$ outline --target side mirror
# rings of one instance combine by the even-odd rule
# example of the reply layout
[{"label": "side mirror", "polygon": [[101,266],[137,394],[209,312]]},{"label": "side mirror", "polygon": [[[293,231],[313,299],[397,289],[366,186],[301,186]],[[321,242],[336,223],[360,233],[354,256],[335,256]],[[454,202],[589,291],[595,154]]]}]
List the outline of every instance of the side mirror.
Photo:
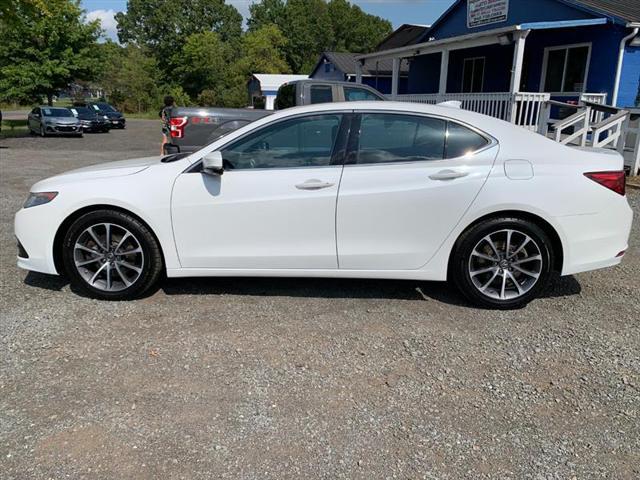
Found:
[{"label": "side mirror", "polygon": [[222,175],[224,170],[223,165],[223,160],[221,152],[217,151],[214,151],[209,153],[203,157],[202,162],[203,172],[207,174],[214,175]]}]

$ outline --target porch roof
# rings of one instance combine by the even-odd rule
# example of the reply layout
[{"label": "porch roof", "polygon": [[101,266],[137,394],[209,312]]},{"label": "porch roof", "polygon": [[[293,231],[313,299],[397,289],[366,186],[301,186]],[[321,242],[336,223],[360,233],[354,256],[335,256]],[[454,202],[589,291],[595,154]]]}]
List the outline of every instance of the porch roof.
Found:
[{"label": "porch roof", "polygon": [[520,32],[525,35],[531,30],[569,28],[607,24],[607,18],[595,18],[593,19],[525,23],[453,37],[429,41],[397,48],[356,56],[356,60],[365,61],[369,59],[404,58],[440,52],[444,50],[455,50],[500,43],[500,38],[515,32]]}]

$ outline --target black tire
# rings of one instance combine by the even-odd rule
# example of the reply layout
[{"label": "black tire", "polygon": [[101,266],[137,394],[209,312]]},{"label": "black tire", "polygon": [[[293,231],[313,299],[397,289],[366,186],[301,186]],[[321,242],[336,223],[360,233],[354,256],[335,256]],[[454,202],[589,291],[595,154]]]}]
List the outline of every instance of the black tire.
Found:
[{"label": "black tire", "polygon": [[[494,309],[514,309],[523,307],[546,290],[554,264],[554,255],[552,243],[547,234],[535,223],[520,218],[508,217],[487,219],[473,226],[464,232],[456,242],[449,267],[449,276],[460,291],[469,301],[478,306]],[[492,298],[491,293],[499,295],[500,291],[484,293],[479,289],[485,285],[477,286],[472,279],[471,272],[472,253],[478,244],[489,235],[501,235],[504,230],[512,230],[530,237],[534,243],[529,243],[527,248],[539,250],[540,261],[532,260],[535,264],[535,270],[539,269],[539,275],[528,291],[514,298]],[[515,272],[511,267],[503,270],[498,263],[493,263],[483,259],[491,268],[497,268],[500,275],[509,275],[506,270],[522,276],[521,272]],[[520,290],[508,276],[507,284],[514,289]],[[487,277],[491,278],[494,272],[486,272]],[[538,257],[537,253],[530,258]],[[527,281],[534,282],[530,277]],[[518,247],[512,247],[512,251]],[[497,282],[501,281],[499,276]]]},{"label": "black tire", "polygon": [[[104,209],[87,213],[74,221],[66,233],[62,245],[62,256],[65,270],[73,287],[91,297],[106,300],[128,300],[138,298],[153,288],[157,283],[163,271],[163,258],[159,244],[155,237],[146,225],[137,218],[129,214],[114,210]],[[74,248],[79,238],[87,228],[103,223],[108,223],[126,229],[133,235],[140,245],[143,254],[142,271],[137,279],[128,287],[117,291],[109,291],[92,286],[81,275],[74,259]]]}]

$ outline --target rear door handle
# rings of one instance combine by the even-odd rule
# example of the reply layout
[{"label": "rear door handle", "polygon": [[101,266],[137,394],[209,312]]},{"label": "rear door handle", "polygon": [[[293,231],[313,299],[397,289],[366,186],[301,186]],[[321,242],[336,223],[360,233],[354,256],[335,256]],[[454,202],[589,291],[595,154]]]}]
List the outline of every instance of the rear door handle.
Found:
[{"label": "rear door handle", "polygon": [[450,170],[443,170],[429,176],[430,179],[435,180],[451,180],[464,177],[470,173],[466,172]]},{"label": "rear door handle", "polygon": [[294,185],[296,188],[302,190],[317,190],[327,188],[335,185],[334,183],[321,181],[316,179],[311,179],[302,183]]}]

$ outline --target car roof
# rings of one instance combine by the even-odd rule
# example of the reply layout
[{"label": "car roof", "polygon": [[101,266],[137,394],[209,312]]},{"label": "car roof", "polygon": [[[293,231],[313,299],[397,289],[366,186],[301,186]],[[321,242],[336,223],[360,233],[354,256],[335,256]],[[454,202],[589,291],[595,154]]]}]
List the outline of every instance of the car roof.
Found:
[{"label": "car roof", "polygon": [[328,112],[337,113],[361,112],[370,111],[430,115],[444,117],[470,126],[496,139],[499,144],[516,150],[521,149],[523,144],[535,150],[536,146],[551,143],[559,145],[543,136],[531,131],[499,119],[452,106],[432,105],[409,102],[381,101],[356,101],[350,102],[323,103],[304,106],[299,106],[276,111],[272,114],[258,119],[215,141],[187,157],[188,161],[193,162],[201,158],[201,153],[206,154],[250,131],[278,120],[303,114]]},{"label": "car roof", "polygon": [[360,84],[352,82],[317,79],[302,79],[298,80],[293,80],[285,83],[281,86],[287,85],[298,84],[308,84],[306,83],[314,84],[339,85],[353,87],[363,88],[376,91],[375,88],[365,84]]},{"label": "car roof", "polygon": [[344,102],[324,103],[302,106],[298,106],[276,111],[274,114],[268,117],[272,119],[277,118],[282,118],[303,113],[308,113],[330,111],[364,111],[368,110],[385,111],[390,111],[402,113],[407,113],[426,114],[446,117],[464,122],[478,127],[484,130],[484,126],[499,127],[503,127],[510,124],[502,120],[452,106],[433,105],[410,102],[384,101],[354,101],[350,102]]}]

